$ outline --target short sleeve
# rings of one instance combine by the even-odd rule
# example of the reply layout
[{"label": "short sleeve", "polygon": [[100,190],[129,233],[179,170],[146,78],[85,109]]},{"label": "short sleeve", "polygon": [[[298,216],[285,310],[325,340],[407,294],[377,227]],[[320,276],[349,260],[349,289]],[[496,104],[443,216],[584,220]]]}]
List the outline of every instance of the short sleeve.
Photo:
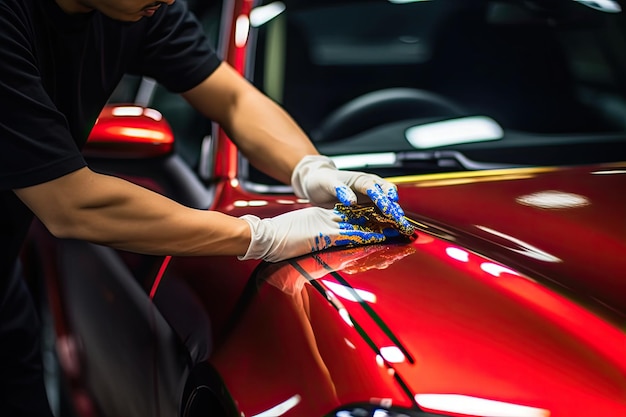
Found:
[{"label": "short sleeve", "polygon": [[185,1],[177,1],[168,6],[163,5],[150,20],[150,27],[146,34],[146,38],[141,48],[141,56],[136,65],[133,72],[154,78],[167,89],[175,93],[180,93],[188,90],[196,86],[211,74],[219,65],[221,61],[212,47],[201,25],[193,14],[189,12],[188,7]]},{"label": "short sleeve", "polygon": [[12,10],[0,6],[0,189],[5,190],[19,188],[49,181],[74,171],[86,165],[83,157],[70,132],[65,117],[59,112],[46,92],[38,69],[32,39],[28,38],[31,32],[26,19],[18,15]]}]

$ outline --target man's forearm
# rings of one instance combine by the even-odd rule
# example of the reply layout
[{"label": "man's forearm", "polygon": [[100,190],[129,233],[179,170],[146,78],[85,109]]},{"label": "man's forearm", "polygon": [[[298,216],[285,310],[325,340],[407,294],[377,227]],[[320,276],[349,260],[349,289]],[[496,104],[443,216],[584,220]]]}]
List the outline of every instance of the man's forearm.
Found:
[{"label": "man's forearm", "polygon": [[307,136],[291,117],[277,104],[259,91],[228,65],[224,63],[209,77],[197,86],[183,95],[197,110],[212,120],[218,122],[236,144],[238,148],[250,161],[253,165],[269,175],[285,183],[289,183],[292,170],[304,156],[318,153],[316,149]]},{"label": "man's forearm", "polygon": [[314,155],[318,153],[316,149],[302,130],[286,112],[267,97],[251,93],[242,98],[240,105],[247,110],[238,112],[230,125],[224,128],[250,162],[254,166],[284,183],[289,184],[292,172],[297,163],[306,155]]},{"label": "man's forearm", "polygon": [[250,243],[250,229],[245,221],[222,213],[188,208],[158,194],[118,178],[94,173],[88,167],[50,182],[14,191],[56,237],[80,239],[135,252],[158,255],[244,255]]}]

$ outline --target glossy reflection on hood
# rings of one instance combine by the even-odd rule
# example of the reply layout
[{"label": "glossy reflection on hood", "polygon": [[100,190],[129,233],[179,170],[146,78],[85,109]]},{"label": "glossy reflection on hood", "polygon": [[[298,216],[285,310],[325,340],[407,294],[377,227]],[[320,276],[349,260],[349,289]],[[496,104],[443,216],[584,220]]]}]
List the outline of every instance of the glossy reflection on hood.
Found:
[{"label": "glossy reflection on hood", "polygon": [[586,197],[581,195],[572,193],[555,190],[546,190],[548,191],[543,191],[521,196],[515,200],[520,204],[530,206],[542,209],[566,209],[584,207],[591,204],[590,200]]},{"label": "glossy reflection on hood", "polygon": [[326,280],[321,280],[327,288],[331,291],[337,296],[348,301],[355,302],[361,302],[376,303],[376,295],[368,291],[347,287],[343,285],[330,281]]},{"label": "glossy reflection on hood", "polygon": [[462,395],[446,394],[418,394],[414,398],[419,405],[428,410],[452,413],[455,415],[470,416],[495,417],[547,417],[551,414],[548,410],[504,402]]},{"label": "glossy reflection on hood", "polygon": [[555,262],[563,262],[559,258],[528,243],[507,234],[497,231],[485,226],[476,225],[477,228],[492,235],[500,238],[507,243],[503,245],[512,251],[541,261],[557,263]]},{"label": "glossy reflection on hood", "polygon": [[[395,262],[415,252],[416,248],[411,245],[389,244],[391,245],[369,245],[325,251],[316,254],[291,261],[287,264],[283,263],[270,266],[267,272],[267,282],[286,293],[292,294],[300,291],[307,281],[316,280],[334,272],[340,272],[350,275],[368,271],[374,269],[382,270],[387,268]],[[364,292],[358,293],[353,290],[347,291],[339,284],[334,283],[335,287],[329,288],[339,297],[353,301],[367,301],[376,299],[375,295]]]},{"label": "glossy reflection on hood", "polygon": [[296,394],[283,402],[261,413],[255,415],[252,417],[277,417],[281,416],[286,413],[300,403],[301,399],[301,396]]}]

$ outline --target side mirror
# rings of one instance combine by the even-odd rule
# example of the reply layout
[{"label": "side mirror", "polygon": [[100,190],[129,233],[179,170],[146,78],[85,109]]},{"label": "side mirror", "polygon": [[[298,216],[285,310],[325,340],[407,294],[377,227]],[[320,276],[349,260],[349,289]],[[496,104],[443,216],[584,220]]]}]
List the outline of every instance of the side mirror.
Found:
[{"label": "side mirror", "polygon": [[149,108],[132,105],[107,105],[100,114],[93,128],[83,149],[83,153],[86,157],[103,158],[147,158],[167,155],[173,151],[174,143],[174,136],[170,126],[159,111]]}]

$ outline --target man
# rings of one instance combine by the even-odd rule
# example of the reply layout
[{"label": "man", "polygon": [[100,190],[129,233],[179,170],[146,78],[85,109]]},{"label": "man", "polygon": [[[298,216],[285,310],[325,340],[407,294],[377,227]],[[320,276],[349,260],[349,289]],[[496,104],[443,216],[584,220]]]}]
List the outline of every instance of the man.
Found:
[{"label": "man", "polygon": [[[358,194],[367,195],[402,228],[410,228],[397,202],[396,187],[374,175],[337,170],[329,159],[319,154],[304,133],[288,115],[216,56],[184,2],[139,0],[0,0],[0,208],[1,253],[0,261],[0,413],[8,415],[48,415],[38,355],[36,319],[31,302],[17,270],[16,260],[33,213],[57,237],[79,239],[135,252],[159,255],[235,255],[242,259],[277,261],[332,246],[379,242],[386,237],[351,223],[329,208],[337,200],[354,205]],[[191,209],[124,180],[90,171],[80,151],[96,118],[124,72],[151,76],[173,92],[178,92],[205,116],[219,123],[245,155],[259,169],[281,181],[292,184],[297,195],[309,199],[314,206],[269,219],[246,216],[237,218],[211,211]]]}]

